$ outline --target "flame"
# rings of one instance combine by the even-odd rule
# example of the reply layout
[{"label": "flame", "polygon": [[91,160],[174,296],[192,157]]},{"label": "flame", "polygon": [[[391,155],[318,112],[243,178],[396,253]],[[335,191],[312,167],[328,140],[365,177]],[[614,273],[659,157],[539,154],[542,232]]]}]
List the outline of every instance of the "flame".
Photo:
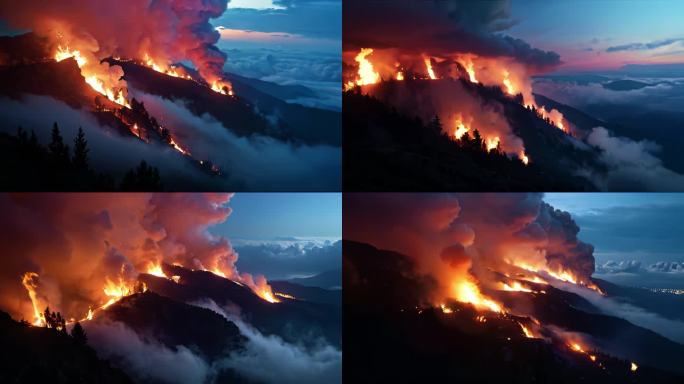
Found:
[{"label": "flame", "polygon": [[486,146],[488,151],[491,151],[497,148],[500,142],[500,138],[497,136],[493,138],[488,138],[486,141]]},{"label": "flame", "polygon": [[396,80],[401,81],[405,80],[404,79],[404,76],[403,72],[399,71],[400,72],[397,72],[396,76]]},{"label": "flame", "polygon": [[266,286],[268,287],[261,287],[256,290],[255,289],[255,293],[263,299],[269,302],[270,303],[276,303],[280,302],[275,296],[271,290],[270,286]]},{"label": "flame", "polygon": [[275,295],[281,297],[292,300],[296,300],[296,297],[293,296],[288,294],[277,292],[276,291]]},{"label": "flame", "polygon": [[229,96],[233,96],[234,94],[233,95],[232,85],[229,83],[217,80],[217,81],[212,82],[211,87],[212,90],[221,94]]},{"label": "flame", "polygon": [[464,66],[469,76],[469,80],[473,83],[478,83],[478,81],[475,74],[474,65],[472,61],[468,60]]},{"label": "flame", "polygon": [[443,313],[448,314],[454,313],[453,312],[453,310],[445,305],[446,304],[440,304],[440,307]]},{"label": "flame", "polygon": [[484,309],[499,313],[503,312],[501,305],[489,298],[488,298],[481,293],[477,285],[468,278],[457,282],[453,285],[454,297],[457,301],[473,304],[478,309]]},{"label": "flame", "polygon": [[85,78],[85,81],[97,92],[107,97],[110,101],[130,109],[130,105],[126,99],[122,90],[115,90],[107,87],[104,81],[95,74],[84,73],[89,71],[84,68],[84,67],[88,62],[79,50],[72,50],[67,46],[63,47],[59,45],[54,57],[57,62],[73,57],[76,61],[78,66]]},{"label": "flame", "polygon": [[148,265],[147,272],[148,274],[153,275],[159,277],[168,278],[165,273],[164,273],[160,263],[151,263]]},{"label": "flame", "polygon": [[454,133],[455,138],[457,139],[461,139],[470,129],[464,125],[464,124],[460,116],[457,116],[456,119],[455,126],[456,124],[456,129]]},{"label": "flame", "polygon": [[519,324],[524,334],[527,338],[535,338],[534,334],[529,330],[526,326],[519,322]]},{"label": "flame", "polygon": [[526,155],[524,151],[521,151],[519,155],[520,160],[526,165],[530,164],[529,163],[529,159],[527,155]]},{"label": "flame", "polygon": [[428,75],[431,80],[435,80],[436,78],[435,74],[433,70],[431,60],[429,57],[425,57],[424,60],[424,61]]},{"label": "flame", "polygon": [[172,279],[175,283],[179,283],[181,278],[181,277],[177,275],[173,275],[172,277],[171,275],[171,281]]},{"label": "flame", "polygon": [[511,82],[509,78],[509,74],[508,70],[504,70],[503,75],[504,77],[502,82],[506,89],[506,92],[510,95],[515,95],[516,93],[512,83]]},{"label": "flame", "polygon": [[86,316],[86,320],[92,320],[93,318],[93,312],[92,307],[89,307],[89,308],[88,312]]},{"label": "flame", "polygon": [[37,279],[40,278],[38,274],[34,272],[26,272],[22,277],[22,283],[28,292],[32,304],[34,315],[34,320],[32,324],[35,326],[41,326],[45,324],[45,318],[42,311],[39,307],[38,297],[36,291],[38,287]]},{"label": "flame", "polygon": [[636,372],[638,368],[638,365],[636,363],[632,362],[631,361],[630,370],[632,372]]},{"label": "flame", "polygon": [[190,155],[190,152],[187,150],[183,148],[172,138],[171,139],[169,144],[176,150],[184,155]]},{"label": "flame", "polygon": [[515,281],[510,285],[506,283],[502,283],[502,290],[507,291],[531,292],[533,292],[533,290],[523,285],[519,282]]},{"label": "flame", "polygon": [[377,83],[380,79],[379,75],[374,69],[372,64],[366,57],[373,53],[373,48],[362,48],[358,55],[354,58],[359,64],[358,73],[358,77],[355,84],[359,86]]}]

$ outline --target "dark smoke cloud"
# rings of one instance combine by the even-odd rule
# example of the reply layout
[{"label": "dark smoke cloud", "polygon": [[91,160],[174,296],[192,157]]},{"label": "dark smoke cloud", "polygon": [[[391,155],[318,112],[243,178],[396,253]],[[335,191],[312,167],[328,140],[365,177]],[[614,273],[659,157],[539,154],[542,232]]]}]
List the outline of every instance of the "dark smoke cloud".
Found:
[{"label": "dark smoke cloud", "polygon": [[145,54],[170,62],[191,60],[204,78],[211,82],[220,78],[226,55],[214,47],[220,36],[208,20],[221,16],[227,7],[228,0],[122,0],[118,1],[98,0],[70,0],[50,1],[28,0],[19,2],[3,2],[0,8],[0,17],[12,27],[32,30],[58,44],[60,40],[86,42],[89,48],[101,59],[111,55],[134,58],[144,58]]},{"label": "dark smoke cloud", "polygon": [[468,52],[490,57],[508,56],[526,64],[531,68],[539,71],[553,68],[561,63],[559,54],[553,52],[549,52],[534,48],[522,40],[501,34],[514,24],[510,14],[510,0],[486,1],[461,1],[457,0],[429,1],[398,0],[390,1],[345,0],[343,10],[343,21],[345,50],[356,50],[361,47],[386,48],[398,48],[405,52],[424,53],[436,55],[458,52]]},{"label": "dark smoke cloud", "polygon": [[443,286],[453,280],[454,275],[469,269],[475,274],[488,269],[504,272],[508,271],[513,261],[558,273],[565,271],[571,272],[579,281],[589,282],[594,269],[593,247],[579,240],[577,236],[579,229],[568,213],[558,210],[543,202],[541,194],[482,194],[345,194],[344,199],[344,211],[343,231],[345,239],[365,242],[382,249],[392,250],[410,256],[418,266],[418,272],[433,275]]}]

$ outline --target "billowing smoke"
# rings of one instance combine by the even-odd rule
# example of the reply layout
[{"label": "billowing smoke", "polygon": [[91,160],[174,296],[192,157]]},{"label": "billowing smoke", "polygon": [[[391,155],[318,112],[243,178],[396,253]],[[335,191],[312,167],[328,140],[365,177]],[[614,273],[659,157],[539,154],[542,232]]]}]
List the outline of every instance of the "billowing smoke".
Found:
[{"label": "billowing smoke", "polygon": [[344,50],[358,51],[360,47],[396,48],[404,52],[423,53],[434,56],[457,52],[467,52],[487,57],[511,57],[535,70],[544,70],[560,65],[560,57],[556,53],[543,51],[532,47],[524,41],[502,34],[514,24],[510,11],[510,0],[486,1],[462,1],[456,0],[434,1],[416,1],[410,0],[382,1],[346,0],[343,8]]},{"label": "billowing smoke", "polygon": [[232,212],[227,206],[232,194],[8,194],[0,196],[0,206],[6,217],[0,224],[0,230],[14,241],[6,244],[5,255],[0,262],[0,282],[3,292],[0,296],[0,306],[17,318],[33,319],[32,303],[22,282],[22,276],[29,271],[38,275],[30,280],[39,298],[38,310],[43,311],[43,304],[60,311],[67,317],[82,318],[90,307],[97,308],[113,297],[120,296],[133,289],[137,275],[162,262],[179,264],[188,268],[209,270],[248,285],[258,294],[271,293],[264,277],[238,273],[234,263],[238,257],[227,238],[212,234],[211,227],[226,220]]},{"label": "billowing smoke", "polygon": [[579,229],[567,212],[560,211],[543,202],[541,194],[346,194],[344,198],[345,211],[343,229],[345,238],[368,243],[380,248],[392,250],[405,254],[414,259],[421,273],[433,276],[442,287],[433,299],[438,300],[453,296],[454,281],[476,277],[480,285],[493,287],[500,282],[493,277],[491,271],[507,274],[532,272],[546,279],[550,278],[588,284],[594,269],[593,247],[577,239]]},{"label": "billowing smoke", "polygon": [[12,27],[19,29],[28,29],[47,39],[55,53],[61,50],[77,50],[86,61],[82,70],[87,75],[92,74],[108,88],[126,86],[119,79],[122,73],[119,66],[112,67],[99,61],[110,56],[145,60],[151,59],[163,68],[182,60],[190,60],[202,76],[210,85],[221,81],[226,55],[216,48],[215,44],[221,35],[208,23],[210,19],[219,17],[226,9],[228,0],[129,0],[116,1],[96,0],[69,0],[48,2],[29,0],[20,2],[4,2],[0,10],[0,17]]}]

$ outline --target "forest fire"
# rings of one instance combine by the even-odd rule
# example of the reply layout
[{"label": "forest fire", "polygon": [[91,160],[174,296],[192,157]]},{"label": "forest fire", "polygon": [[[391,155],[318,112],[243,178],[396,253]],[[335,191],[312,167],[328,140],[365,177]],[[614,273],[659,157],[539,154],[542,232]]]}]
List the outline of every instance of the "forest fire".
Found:
[{"label": "forest fire", "polygon": [[87,65],[94,57],[89,60],[81,52],[81,50],[71,49],[67,45],[63,47],[58,45],[57,51],[54,56],[54,59],[59,62],[69,58],[73,58],[81,70],[82,75],[85,77],[86,84],[87,82],[93,90],[105,96],[111,101],[122,106],[131,109],[130,105],[124,95],[124,88],[117,89],[105,83],[103,77],[94,71],[102,65],[98,63],[96,64]]},{"label": "forest fire", "polygon": [[38,287],[38,283],[37,280],[39,276],[36,272],[28,272],[23,275],[22,280],[22,284],[26,289],[29,295],[33,309],[33,313],[34,319],[32,323],[35,326],[41,326],[45,323],[45,319],[41,307],[43,303],[39,302],[38,296],[36,291]]},{"label": "forest fire", "polygon": [[437,79],[432,66],[431,58],[425,56],[424,61],[429,79],[433,80]]},{"label": "forest fire", "polygon": [[502,306],[494,300],[483,295],[476,284],[468,278],[466,278],[456,282],[453,285],[453,298],[460,302],[472,304],[478,309],[482,310],[483,309],[499,313],[503,312]]}]

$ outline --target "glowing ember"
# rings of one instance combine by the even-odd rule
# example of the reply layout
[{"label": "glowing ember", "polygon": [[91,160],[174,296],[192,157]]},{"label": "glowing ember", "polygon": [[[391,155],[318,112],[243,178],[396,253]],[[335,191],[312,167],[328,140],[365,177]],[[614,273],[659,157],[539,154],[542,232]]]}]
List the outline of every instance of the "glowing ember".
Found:
[{"label": "glowing ember", "polygon": [[32,272],[28,272],[23,275],[22,279],[22,283],[28,292],[33,308],[34,316],[34,320],[32,324],[35,326],[41,326],[45,324],[45,319],[39,304],[37,295],[36,290],[38,288],[38,284],[37,280],[39,276],[37,273]]},{"label": "glowing ember", "polygon": [[180,276],[176,275],[172,276],[171,277],[171,281],[172,279],[175,283],[179,283],[181,278]]},{"label": "glowing ember", "polygon": [[404,77],[403,72],[399,71],[400,72],[397,72],[396,76],[396,80],[401,81],[405,80],[404,79]]},{"label": "glowing ember", "polygon": [[275,295],[281,297],[292,300],[296,300],[296,297],[293,296],[288,294],[277,292],[276,291]]},{"label": "glowing ember", "polygon": [[423,59],[426,66],[426,68],[429,78],[433,80],[437,78],[436,77],[434,71],[432,67],[431,59],[427,57]]},{"label": "glowing ember", "polygon": [[636,363],[632,362],[631,363],[630,368],[631,372],[636,372],[638,368],[638,365]]},{"label": "glowing ember", "polygon": [[458,301],[472,304],[478,309],[484,309],[499,313],[503,311],[501,306],[493,300],[482,295],[477,285],[468,279],[463,280],[455,283],[453,287],[455,298]]}]

